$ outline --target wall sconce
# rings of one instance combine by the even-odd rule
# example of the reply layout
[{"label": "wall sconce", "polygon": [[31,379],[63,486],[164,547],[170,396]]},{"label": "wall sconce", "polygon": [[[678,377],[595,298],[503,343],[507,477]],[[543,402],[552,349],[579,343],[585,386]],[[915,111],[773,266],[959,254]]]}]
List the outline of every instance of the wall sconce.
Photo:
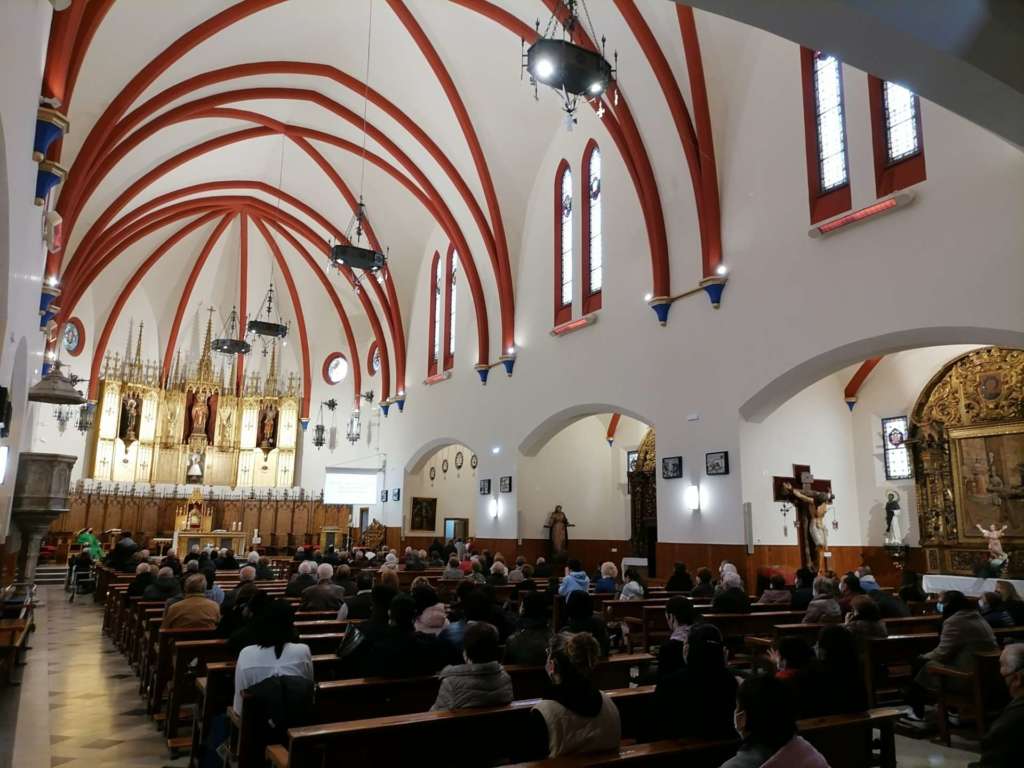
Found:
[{"label": "wall sconce", "polygon": [[701,505],[701,495],[699,485],[691,485],[684,490],[684,504],[689,512],[700,511]]}]

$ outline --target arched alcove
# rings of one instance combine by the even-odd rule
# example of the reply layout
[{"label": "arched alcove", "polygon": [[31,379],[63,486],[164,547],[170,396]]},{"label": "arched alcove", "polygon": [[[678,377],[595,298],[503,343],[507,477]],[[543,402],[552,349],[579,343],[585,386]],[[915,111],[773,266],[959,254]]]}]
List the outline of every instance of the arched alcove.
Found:
[{"label": "arched alcove", "polygon": [[652,420],[627,407],[605,403],[589,403],[576,405],[563,409],[549,416],[528,433],[521,442],[518,448],[520,454],[527,457],[536,456],[547,443],[557,434],[573,423],[589,416],[618,413],[652,426]]}]

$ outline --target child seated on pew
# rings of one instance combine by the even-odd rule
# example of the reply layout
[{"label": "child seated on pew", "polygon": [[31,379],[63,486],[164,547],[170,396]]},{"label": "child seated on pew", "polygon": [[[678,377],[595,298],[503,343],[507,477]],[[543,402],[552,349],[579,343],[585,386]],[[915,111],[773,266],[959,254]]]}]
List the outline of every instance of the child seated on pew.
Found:
[{"label": "child seated on pew", "polygon": [[552,685],[545,697],[532,709],[521,739],[523,750],[519,760],[553,758],[565,755],[606,751],[620,748],[621,724],[618,710],[609,696],[598,689],[592,679],[593,671],[599,660],[600,647],[591,634],[583,632],[576,634],[562,633],[554,636],[549,647],[546,671]]},{"label": "child seated on pew", "polygon": [[511,702],[513,698],[512,680],[499,662],[500,649],[498,632],[494,626],[486,622],[476,622],[467,628],[464,637],[464,648],[463,655],[465,663],[446,666],[439,674],[441,682],[437,697],[430,711],[442,711],[478,707],[502,706]]}]

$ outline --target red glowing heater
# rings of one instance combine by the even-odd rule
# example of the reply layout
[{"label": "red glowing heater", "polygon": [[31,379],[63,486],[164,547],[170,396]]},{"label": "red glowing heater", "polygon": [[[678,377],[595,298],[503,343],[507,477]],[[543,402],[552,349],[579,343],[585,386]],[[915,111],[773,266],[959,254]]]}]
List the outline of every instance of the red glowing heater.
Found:
[{"label": "red glowing heater", "polygon": [[879,215],[884,214],[906,205],[913,201],[914,195],[910,192],[900,192],[892,197],[885,199],[859,210],[855,211],[812,228],[808,234],[813,238],[818,238],[835,232],[849,226],[866,220]]},{"label": "red glowing heater", "polygon": [[593,313],[577,319],[560,324],[551,329],[550,334],[554,336],[562,336],[593,324],[597,318],[597,314]]}]

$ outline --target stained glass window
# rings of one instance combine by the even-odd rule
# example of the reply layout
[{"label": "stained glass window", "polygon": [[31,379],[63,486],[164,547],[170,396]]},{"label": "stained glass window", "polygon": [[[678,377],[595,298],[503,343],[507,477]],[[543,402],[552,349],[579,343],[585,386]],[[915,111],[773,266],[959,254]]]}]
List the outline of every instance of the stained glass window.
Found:
[{"label": "stained glass window", "polygon": [[442,331],[442,306],[443,286],[442,271],[439,258],[434,260],[434,271],[432,283],[434,292],[433,319],[432,360],[436,363],[440,358]]},{"label": "stained glass window", "polygon": [[915,94],[904,87],[885,80],[882,90],[888,163],[893,163],[914,155],[920,151],[920,143],[917,122],[918,103]]},{"label": "stained glass window", "polygon": [[335,384],[339,383],[347,377],[349,368],[348,362],[344,357],[339,355],[331,360],[327,368],[327,377],[330,383]]},{"label": "stained glass window", "polygon": [[843,95],[841,75],[841,64],[836,57],[819,52],[814,58],[814,88],[815,94],[820,192],[824,193],[844,185],[848,182],[846,142],[843,109]]},{"label": "stained glass window", "polygon": [[601,158],[599,149],[595,146],[590,153],[588,166],[589,186],[588,190],[589,200],[589,277],[588,289],[591,294],[601,291],[603,274],[602,265],[601,197]]},{"label": "stained glass window", "polygon": [[376,374],[380,369],[381,361],[380,352],[379,348],[375,348],[371,360],[371,373]]},{"label": "stained glass window", "polygon": [[458,254],[454,250],[451,255],[449,282],[449,306],[448,329],[448,347],[447,352],[449,356],[454,356],[455,344],[456,304],[456,280],[458,268]]},{"label": "stained glass window", "polygon": [[901,480],[910,478],[912,473],[910,452],[906,445],[909,425],[906,415],[882,419],[882,427],[885,473],[887,480]]},{"label": "stained glass window", "polygon": [[561,182],[561,200],[560,223],[561,228],[560,243],[560,277],[561,281],[560,300],[562,306],[569,306],[572,302],[573,284],[572,280],[573,244],[573,226],[572,217],[573,199],[572,176],[571,170],[567,167],[563,170]]}]

